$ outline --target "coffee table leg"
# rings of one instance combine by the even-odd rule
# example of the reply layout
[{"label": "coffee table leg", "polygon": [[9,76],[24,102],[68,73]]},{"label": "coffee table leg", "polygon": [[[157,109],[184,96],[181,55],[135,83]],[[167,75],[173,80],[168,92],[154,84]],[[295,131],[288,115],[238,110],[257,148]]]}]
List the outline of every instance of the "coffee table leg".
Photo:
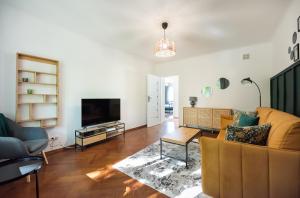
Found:
[{"label": "coffee table leg", "polygon": [[39,198],[39,185],[38,176],[38,172],[36,169],[35,171],[34,174],[35,172],[36,184],[36,197]]},{"label": "coffee table leg", "polygon": [[188,144],[186,144],[186,168],[188,168]]},{"label": "coffee table leg", "polygon": [[160,159],[162,159],[162,140],[160,138]]}]

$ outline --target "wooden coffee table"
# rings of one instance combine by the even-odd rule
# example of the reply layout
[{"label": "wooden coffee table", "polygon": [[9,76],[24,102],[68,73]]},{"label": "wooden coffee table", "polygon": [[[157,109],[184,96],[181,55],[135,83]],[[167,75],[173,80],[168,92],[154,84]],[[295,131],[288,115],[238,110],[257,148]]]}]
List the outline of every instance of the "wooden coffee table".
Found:
[{"label": "wooden coffee table", "polygon": [[[186,164],[186,169],[188,166],[188,144],[202,131],[199,129],[189,128],[181,127],[170,133],[165,134],[164,136],[160,138],[160,157],[162,160],[162,155],[168,156],[167,155],[162,153],[162,142],[164,142],[174,144],[181,146],[185,146],[186,154],[185,162]],[[175,157],[169,156],[167,157],[171,157],[173,158]],[[180,160],[182,159],[178,159],[176,160]],[[184,161],[183,159],[182,161]]]}]

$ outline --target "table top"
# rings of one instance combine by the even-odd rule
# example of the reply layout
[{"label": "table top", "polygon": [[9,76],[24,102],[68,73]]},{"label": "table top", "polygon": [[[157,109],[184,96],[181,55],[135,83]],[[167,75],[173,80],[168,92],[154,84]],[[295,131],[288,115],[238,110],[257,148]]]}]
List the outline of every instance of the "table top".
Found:
[{"label": "table top", "polygon": [[163,136],[161,138],[162,141],[169,142],[182,145],[185,145],[194,139],[200,131],[199,129],[190,128],[180,127],[182,128],[178,128],[173,131],[169,132]]},{"label": "table top", "polygon": [[10,160],[0,162],[0,184],[4,184],[18,179],[26,176],[32,173],[41,169],[43,162],[43,158],[39,157],[27,157],[22,159]]}]

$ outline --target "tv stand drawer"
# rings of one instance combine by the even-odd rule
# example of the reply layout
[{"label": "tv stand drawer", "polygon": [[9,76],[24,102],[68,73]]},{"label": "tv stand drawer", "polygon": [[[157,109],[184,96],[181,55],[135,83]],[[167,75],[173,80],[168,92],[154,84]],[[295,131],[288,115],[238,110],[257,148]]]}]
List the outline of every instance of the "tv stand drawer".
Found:
[{"label": "tv stand drawer", "polygon": [[100,141],[106,139],[106,133],[104,133],[90,137],[81,139],[81,138],[76,137],[76,144],[84,146],[87,145]]}]

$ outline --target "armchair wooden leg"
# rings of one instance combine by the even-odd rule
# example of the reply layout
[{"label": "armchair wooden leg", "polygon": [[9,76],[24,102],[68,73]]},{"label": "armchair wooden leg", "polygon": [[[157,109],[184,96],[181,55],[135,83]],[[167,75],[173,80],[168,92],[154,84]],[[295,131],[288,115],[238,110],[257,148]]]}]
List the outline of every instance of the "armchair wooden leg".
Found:
[{"label": "armchair wooden leg", "polygon": [[30,183],[31,179],[29,174],[27,177],[26,175],[26,179],[27,183]]},{"label": "armchair wooden leg", "polygon": [[48,165],[48,161],[46,155],[44,151],[42,151],[42,154],[45,161],[46,165]]}]

